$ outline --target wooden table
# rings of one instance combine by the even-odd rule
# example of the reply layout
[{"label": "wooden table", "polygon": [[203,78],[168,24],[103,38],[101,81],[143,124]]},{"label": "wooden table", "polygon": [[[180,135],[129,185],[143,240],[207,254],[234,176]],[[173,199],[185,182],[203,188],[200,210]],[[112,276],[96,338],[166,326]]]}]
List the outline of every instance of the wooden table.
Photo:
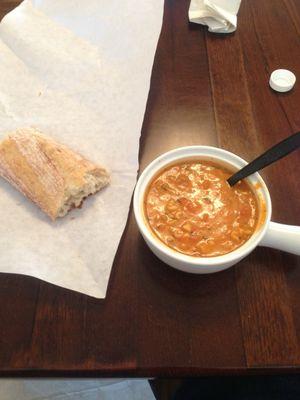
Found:
[{"label": "wooden table", "polygon": [[[106,300],[96,300],[28,277],[5,274],[0,275],[0,369],[2,375],[74,376],[180,376],[214,374],[300,371],[300,258],[274,250],[259,248],[237,266],[220,273],[202,276],[188,275],[167,267],[148,250],[138,231],[131,211],[128,223],[116,256]],[[209,34],[206,28],[188,23],[187,16],[189,0],[166,0],[163,27],[154,64],[151,88],[142,133],[140,158],[142,170],[156,155],[179,146],[199,144],[219,146],[234,152],[249,160],[273,144],[300,128],[300,84],[289,94],[274,93],[267,84],[272,70],[279,68],[290,68],[300,79],[300,4],[298,0],[242,0],[237,32],[228,36]],[[263,172],[271,193],[274,208],[273,219],[281,223],[300,224],[300,184],[300,153],[296,152]],[[13,1],[0,1],[2,15],[17,2]]]}]

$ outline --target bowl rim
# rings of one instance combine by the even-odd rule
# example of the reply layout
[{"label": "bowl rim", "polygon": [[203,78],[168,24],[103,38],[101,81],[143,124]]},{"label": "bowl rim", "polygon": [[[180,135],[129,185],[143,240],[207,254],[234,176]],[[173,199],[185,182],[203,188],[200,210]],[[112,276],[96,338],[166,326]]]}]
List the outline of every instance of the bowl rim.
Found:
[{"label": "bowl rim", "polygon": [[190,256],[179,252],[169,247],[156,237],[146,223],[143,211],[143,202],[145,191],[148,185],[153,178],[159,171],[167,166],[188,158],[209,159],[218,162],[218,160],[232,167],[239,168],[247,164],[245,160],[233,153],[217,147],[199,145],[180,147],[166,152],[157,157],[148,164],[139,177],[134,191],[133,206],[135,218],[139,229],[146,242],[150,243],[157,251],[172,259],[195,266],[219,266],[239,260],[248,254],[260,243],[266,232],[271,219],[272,207],[270,195],[266,184],[261,176],[257,173],[253,174],[247,179],[251,186],[258,183],[259,189],[255,188],[256,194],[263,199],[266,206],[266,212],[265,219],[247,242],[233,251],[220,256],[204,257],[200,257]]}]

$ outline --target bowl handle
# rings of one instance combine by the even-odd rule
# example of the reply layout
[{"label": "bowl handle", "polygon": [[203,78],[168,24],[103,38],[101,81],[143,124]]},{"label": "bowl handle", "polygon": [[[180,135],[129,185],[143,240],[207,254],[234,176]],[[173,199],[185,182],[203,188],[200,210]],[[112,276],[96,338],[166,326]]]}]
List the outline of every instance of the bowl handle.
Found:
[{"label": "bowl handle", "polygon": [[300,255],[300,226],[296,226],[281,224],[273,222],[270,222],[269,227],[265,235],[259,245],[277,249],[291,253],[296,255]]}]

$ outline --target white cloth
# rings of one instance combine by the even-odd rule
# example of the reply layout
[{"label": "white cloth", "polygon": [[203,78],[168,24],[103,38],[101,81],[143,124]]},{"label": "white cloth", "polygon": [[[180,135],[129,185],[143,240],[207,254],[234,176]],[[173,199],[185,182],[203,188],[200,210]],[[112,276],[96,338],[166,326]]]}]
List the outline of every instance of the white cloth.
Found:
[{"label": "white cloth", "polygon": [[137,380],[91,379],[2,379],[0,382],[0,399],[3,400],[91,400],[155,400],[153,393],[147,380]]},{"label": "white cloth", "polygon": [[221,33],[230,33],[236,30],[237,26],[237,14],[240,6],[241,0],[191,0],[189,11],[189,20],[192,22],[204,25],[207,25],[210,32]]}]

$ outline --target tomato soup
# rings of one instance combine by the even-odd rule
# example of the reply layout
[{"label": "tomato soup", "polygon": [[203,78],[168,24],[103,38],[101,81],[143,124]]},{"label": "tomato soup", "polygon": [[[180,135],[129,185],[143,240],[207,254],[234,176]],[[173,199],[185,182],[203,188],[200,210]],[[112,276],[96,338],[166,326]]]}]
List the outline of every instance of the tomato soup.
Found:
[{"label": "tomato soup", "polygon": [[223,255],[236,249],[245,243],[255,231],[258,219],[259,209],[256,197],[247,182],[241,181],[231,188],[226,180],[233,174],[230,170],[211,162],[194,160],[171,165],[158,173],[149,184],[144,199],[144,214],[151,229],[156,236],[170,248],[190,256],[201,257],[210,257]]}]

